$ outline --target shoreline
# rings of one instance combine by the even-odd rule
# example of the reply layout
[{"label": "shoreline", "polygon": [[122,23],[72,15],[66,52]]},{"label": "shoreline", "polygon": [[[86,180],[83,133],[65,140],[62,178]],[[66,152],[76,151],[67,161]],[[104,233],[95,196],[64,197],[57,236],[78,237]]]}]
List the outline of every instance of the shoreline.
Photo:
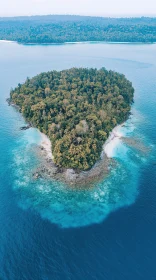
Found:
[{"label": "shoreline", "polygon": [[129,42],[112,41],[82,41],[74,42],[76,41],[66,42],[61,42],[63,43],[58,42],[41,43],[37,42],[39,43],[27,42],[22,42],[7,40],[0,40],[0,42],[9,43],[16,43],[20,45],[33,46],[33,45],[35,46],[36,45],[40,46],[57,45],[62,45],[79,44],[119,44],[123,45],[126,44],[143,45],[156,44],[156,42],[136,42],[138,41],[134,42],[131,42],[127,41]]},{"label": "shoreline", "polygon": [[103,151],[107,156],[108,158],[112,158],[113,156],[113,152],[116,147],[119,144],[119,140],[124,136],[119,132],[119,129],[125,124],[123,123],[119,125],[118,125],[113,129],[108,138],[103,146]]},{"label": "shoreline", "polygon": [[113,157],[113,153],[119,142],[119,139],[123,137],[118,130],[125,124],[122,124],[115,127],[110,134],[103,147],[100,158],[90,170],[86,171],[77,171],[71,168],[65,169],[67,168],[60,168],[56,166],[53,160],[54,158],[52,154],[51,147],[51,142],[49,138],[43,133],[39,131],[41,136],[41,140],[38,146],[38,154],[41,158],[41,165],[33,174],[33,179],[37,179],[41,178],[50,179],[54,180],[59,181],[73,187],[89,187],[93,186],[102,179],[108,176],[110,172],[111,167],[116,165],[116,161]]},{"label": "shoreline", "polygon": [[40,146],[46,151],[47,155],[48,158],[53,160],[54,158],[52,153],[52,149],[51,149],[52,147],[51,142],[47,135],[46,135],[38,130],[41,134],[41,141]]},{"label": "shoreline", "polygon": [[7,43],[19,43],[17,41],[5,40],[0,40],[0,42]]},{"label": "shoreline", "polygon": [[[123,126],[125,122],[117,126],[111,131],[107,140],[103,145],[100,157],[98,161],[94,165],[92,168],[86,171],[75,170],[71,168],[67,168],[59,167],[55,165],[51,147],[52,145],[50,140],[46,134],[42,133],[38,128],[38,131],[41,136],[41,140],[37,144],[36,151],[41,160],[40,166],[34,169],[32,173],[32,179],[35,180],[42,178],[43,179],[54,180],[59,181],[68,185],[68,186],[84,188],[89,187],[89,188],[95,186],[95,184],[103,179],[109,175],[112,167],[116,165],[116,161],[114,155],[114,151],[119,143],[120,138],[125,137],[118,130]],[[9,105],[15,105],[10,103]],[[32,123],[30,127],[33,127]]]},{"label": "shoreline", "polygon": [[[77,187],[78,186],[83,188],[86,187],[90,187],[94,185],[102,179],[108,176],[110,172],[112,166],[116,165],[116,161],[113,158],[113,152],[119,142],[115,141],[122,137],[122,135],[118,133],[118,129],[125,123],[121,123],[123,124],[117,126],[111,131],[109,136],[103,146],[101,153],[100,158],[90,170],[84,171],[80,171],[68,168],[61,168],[56,166],[53,159],[54,159],[51,148],[52,146],[51,142],[47,135],[43,133],[38,129],[37,129],[42,139],[37,143],[36,151],[41,160],[40,166],[33,170],[32,174],[32,178],[35,180],[42,178],[59,181],[73,187]],[[9,105],[15,106],[19,110],[18,106],[15,105],[8,102]],[[32,126],[26,127],[26,130],[34,125],[28,124]]]},{"label": "shoreline", "polygon": [[[116,147],[118,145],[118,141],[124,136],[119,132],[119,129],[125,124],[123,123],[120,125],[118,125],[111,131],[109,136],[105,143],[104,142],[103,148],[101,154],[101,158],[103,158],[104,154],[108,157],[106,158],[112,158],[113,156],[113,151]],[[52,148],[51,142],[47,135],[39,131],[41,135],[41,141],[39,145],[44,149],[47,155],[47,159],[48,158],[53,160],[54,158],[54,157],[52,153],[51,146]]]}]

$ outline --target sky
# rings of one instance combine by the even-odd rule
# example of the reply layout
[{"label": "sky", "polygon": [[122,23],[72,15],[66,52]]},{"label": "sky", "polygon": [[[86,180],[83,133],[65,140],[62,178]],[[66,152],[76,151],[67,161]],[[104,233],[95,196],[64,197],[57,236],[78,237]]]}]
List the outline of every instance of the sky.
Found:
[{"label": "sky", "polygon": [[31,15],[54,14],[72,14],[85,15],[106,16],[117,16],[115,17],[122,16],[156,16],[156,0],[0,0],[0,16],[8,16]]}]

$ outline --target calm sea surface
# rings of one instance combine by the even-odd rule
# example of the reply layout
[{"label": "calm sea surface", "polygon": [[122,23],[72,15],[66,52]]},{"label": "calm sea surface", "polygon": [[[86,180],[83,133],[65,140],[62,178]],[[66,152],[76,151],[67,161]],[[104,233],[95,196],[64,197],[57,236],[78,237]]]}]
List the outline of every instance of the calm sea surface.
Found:
[{"label": "calm sea surface", "polygon": [[[26,46],[10,43],[0,42],[0,279],[5,280],[130,280],[156,280],[156,274],[156,148],[156,45],[126,44],[94,44],[94,43],[39,46],[32,45]],[[117,164],[111,170],[109,176],[90,190],[73,190],[55,182],[46,181],[42,179],[34,181],[31,175],[33,171],[40,164],[41,160],[34,151],[41,138],[40,133],[34,128],[22,132],[20,128],[24,123],[22,116],[13,108],[7,105],[6,100],[9,96],[10,89],[20,83],[24,82],[27,77],[31,77],[44,71],[66,69],[74,66],[79,67],[105,67],[123,73],[132,82],[135,89],[135,95],[131,117],[120,130],[121,135],[128,137],[128,143],[120,140],[113,151],[112,155]]]}]

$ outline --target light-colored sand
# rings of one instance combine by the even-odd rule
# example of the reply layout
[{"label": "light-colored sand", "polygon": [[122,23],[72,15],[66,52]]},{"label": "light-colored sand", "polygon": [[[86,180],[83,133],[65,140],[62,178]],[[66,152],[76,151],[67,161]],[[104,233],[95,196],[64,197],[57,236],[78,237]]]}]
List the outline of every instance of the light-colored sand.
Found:
[{"label": "light-colored sand", "polygon": [[40,146],[42,146],[47,153],[48,158],[53,159],[52,151],[51,148],[52,148],[50,139],[45,135],[46,134],[41,133],[41,138],[42,136]]},{"label": "light-colored sand", "polygon": [[103,149],[108,158],[112,158],[114,155],[114,151],[118,144],[119,144],[120,140],[121,139],[123,135],[120,133],[120,129],[122,125],[118,125],[120,126],[116,126],[110,134],[110,135],[105,144],[104,145]]},{"label": "light-colored sand", "polygon": [[7,43],[14,43],[16,41],[4,40],[0,40],[0,42]]},{"label": "light-colored sand", "polygon": [[[108,158],[112,158],[114,155],[114,151],[118,144],[119,144],[120,140],[123,136],[120,132],[121,125],[117,126],[116,126],[110,134],[110,135],[103,147],[103,151],[102,156],[104,152],[106,154]],[[41,133],[41,141],[40,146],[42,146],[47,153],[48,158],[54,159],[52,158],[54,158],[52,154],[51,146],[51,142],[50,140],[45,134]]]}]

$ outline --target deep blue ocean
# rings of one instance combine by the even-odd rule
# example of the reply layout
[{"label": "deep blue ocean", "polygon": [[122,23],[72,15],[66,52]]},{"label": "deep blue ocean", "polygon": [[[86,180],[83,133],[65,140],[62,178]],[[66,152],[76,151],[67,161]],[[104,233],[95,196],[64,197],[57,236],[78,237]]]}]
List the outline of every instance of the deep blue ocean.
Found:
[{"label": "deep blue ocean", "polygon": [[[14,43],[0,42],[0,280],[156,280],[156,274],[156,137],[156,44],[114,44],[92,43],[36,46],[32,45],[25,46]],[[113,151],[112,157],[117,162],[106,179],[98,183],[92,189],[72,189],[58,183],[41,179],[36,181],[32,180],[32,172],[40,163],[40,158],[35,151],[36,146],[41,142],[41,134],[34,128],[21,132],[20,127],[24,124],[24,120],[14,107],[8,106],[6,100],[9,96],[10,89],[23,82],[27,77],[31,77],[44,71],[66,69],[72,67],[105,67],[123,73],[132,82],[135,89],[135,95],[130,118],[120,130],[121,134],[130,140],[127,144],[121,138]]]}]

